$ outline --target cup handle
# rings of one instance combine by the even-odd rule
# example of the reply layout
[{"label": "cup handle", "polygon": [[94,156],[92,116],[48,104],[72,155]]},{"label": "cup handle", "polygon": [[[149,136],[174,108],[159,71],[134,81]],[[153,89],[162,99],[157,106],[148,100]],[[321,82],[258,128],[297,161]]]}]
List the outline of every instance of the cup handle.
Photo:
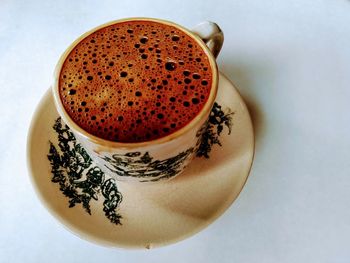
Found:
[{"label": "cup handle", "polygon": [[200,37],[207,46],[212,53],[215,58],[218,56],[223,44],[224,38],[223,32],[217,24],[213,22],[207,21],[205,21],[195,26],[191,31]]}]

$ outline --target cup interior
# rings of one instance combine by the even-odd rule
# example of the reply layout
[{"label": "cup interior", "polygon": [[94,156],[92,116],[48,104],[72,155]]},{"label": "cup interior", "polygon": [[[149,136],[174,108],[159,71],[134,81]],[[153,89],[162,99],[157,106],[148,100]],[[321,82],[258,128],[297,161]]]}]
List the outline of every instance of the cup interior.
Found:
[{"label": "cup interior", "polygon": [[[94,143],[102,146],[130,148],[141,147],[153,144],[160,144],[174,139],[197,127],[199,123],[203,123],[208,117],[217,93],[218,83],[218,70],[215,58],[203,41],[196,34],[185,28],[175,23],[164,20],[152,18],[129,18],[127,19],[115,20],[97,27],[87,32],[74,41],[62,55],[56,67],[54,75],[54,82],[52,88],[55,105],[64,122],[76,133],[82,137]],[[207,57],[209,62],[212,75],[212,81],[209,96],[202,108],[194,118],[183,127],[176,131],[168,135],[152,140],[141,142],[137,142],[127,143],[107,140],[92,134],[82,128],[73,120],[65,109],[61,97],[59,89],[59,79],[63,65],[69,55],[80,42],[90,35],[103,28],[120,23],[129,22],[131,21],[150,21],[171,26],[180,30],[197,42]]]}]

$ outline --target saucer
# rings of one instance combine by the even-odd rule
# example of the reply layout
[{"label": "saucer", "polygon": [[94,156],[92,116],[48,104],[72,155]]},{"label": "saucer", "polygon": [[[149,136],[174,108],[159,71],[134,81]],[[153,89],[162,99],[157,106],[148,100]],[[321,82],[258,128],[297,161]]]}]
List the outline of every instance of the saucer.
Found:
[{"label": "saucer", "polygon": [[39,197],[50,213],[72,232],[83,239],[105,246],[129,248],[152,248],[167,245],[185,239],[205,228],[222,214],[238,196],[246,181],[251,167],[254,153],[254,141],[253,128],[247,107],[232,83],[224,75],[220,74],[217,99],[209,118],[209,123],[196,157],[181,175],[169,181],[149,184],[121,182],[106,174],[94,163],[59,116],[55,108],[51,91],[47,91],[37,108],[30,127],[27,144],[27,156],[29,172],[34,187]]}]

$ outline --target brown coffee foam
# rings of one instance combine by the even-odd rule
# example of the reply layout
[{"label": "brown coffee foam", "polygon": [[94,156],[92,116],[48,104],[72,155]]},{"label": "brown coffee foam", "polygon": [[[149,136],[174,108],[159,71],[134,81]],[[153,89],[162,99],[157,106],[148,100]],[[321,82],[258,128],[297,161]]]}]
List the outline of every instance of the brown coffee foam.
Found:
[{"label": "brown coffee foam", "polygon": [[81,127],[88,132],[102,138],[113,141],[126,142],[138,142],[156,139],[172,133],[183,127],[193,119],[203,107],[209,96],[212,80],[212,75],[209,60],[199,44],[185,33],[172,26],[150,21],[131,21],[116,24],[100,29],[82,40],[70,53],[63,64],[59,80],[59,91],[64,107],[72,119]]}]

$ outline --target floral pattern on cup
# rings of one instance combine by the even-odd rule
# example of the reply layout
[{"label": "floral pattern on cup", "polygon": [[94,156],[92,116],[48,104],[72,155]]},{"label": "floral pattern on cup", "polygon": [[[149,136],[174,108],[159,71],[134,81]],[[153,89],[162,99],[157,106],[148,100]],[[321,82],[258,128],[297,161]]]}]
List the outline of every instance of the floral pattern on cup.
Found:
[{"label": "floral pattern on cup", "polygon": [[141,152],[132,152],[122,155],[115,154],[111,157],[103,157],[103,159],[109,163],[109,166],[105,166],[113,173],[121,177],[127,177],[142,178],[139,182],[153,182],[161,180],[168,179],[178,174],[182,169],[183,164],[186,160],[189,155],[194,152],[194,148],[189,148],[189,149],[174,156],[163,160],[156,160],[147,152],[142,154]]},{"label": "floral pattern on cup", "polygon": [[[122,217],[119,212],[121,203],[123,199],[122,193],[118,189],[117,182],[112,176],[105,173],[97,166],[93,163],[91,158],[82,146],[77,142],[75,136],[59,116],[56,120],[53,128],[57,135],[58,143],[57,145],[50,141],[50,148],[47,156],[51,166],[52,182],[58,184],[62,194],[68,198],[68,206],[71,208],[81,204],[85,211],[90,215],[94,214],[89,203],[103,199],[103,211],[107,219],[112,223],[117,225],[121,225]],[[122,176],[134,176],[144,178],[140,181],[156,181],[170,178],[177,173],[179,168],[187,158],[187,156],[195,151],[196,156],[208,158],[214,145],[222,146],[220,138],[225,127],[231,135],[233,111],[228,108],[223,110],[221,106],[215,102],[206,125],[203,126],[204,131],[198,132],[201,136],[195,148],[191,148],[165,160],[155,160],[149,153],[133,152],[128,153],[122,156],[115,156],[107,160],[113,167],[108,169]],[[120,169],[120,164],[127,166],[130,161],[133,165],[132,172],[126,172]],[[152,172],[149,171],[149,166],[153,168]]]}]

